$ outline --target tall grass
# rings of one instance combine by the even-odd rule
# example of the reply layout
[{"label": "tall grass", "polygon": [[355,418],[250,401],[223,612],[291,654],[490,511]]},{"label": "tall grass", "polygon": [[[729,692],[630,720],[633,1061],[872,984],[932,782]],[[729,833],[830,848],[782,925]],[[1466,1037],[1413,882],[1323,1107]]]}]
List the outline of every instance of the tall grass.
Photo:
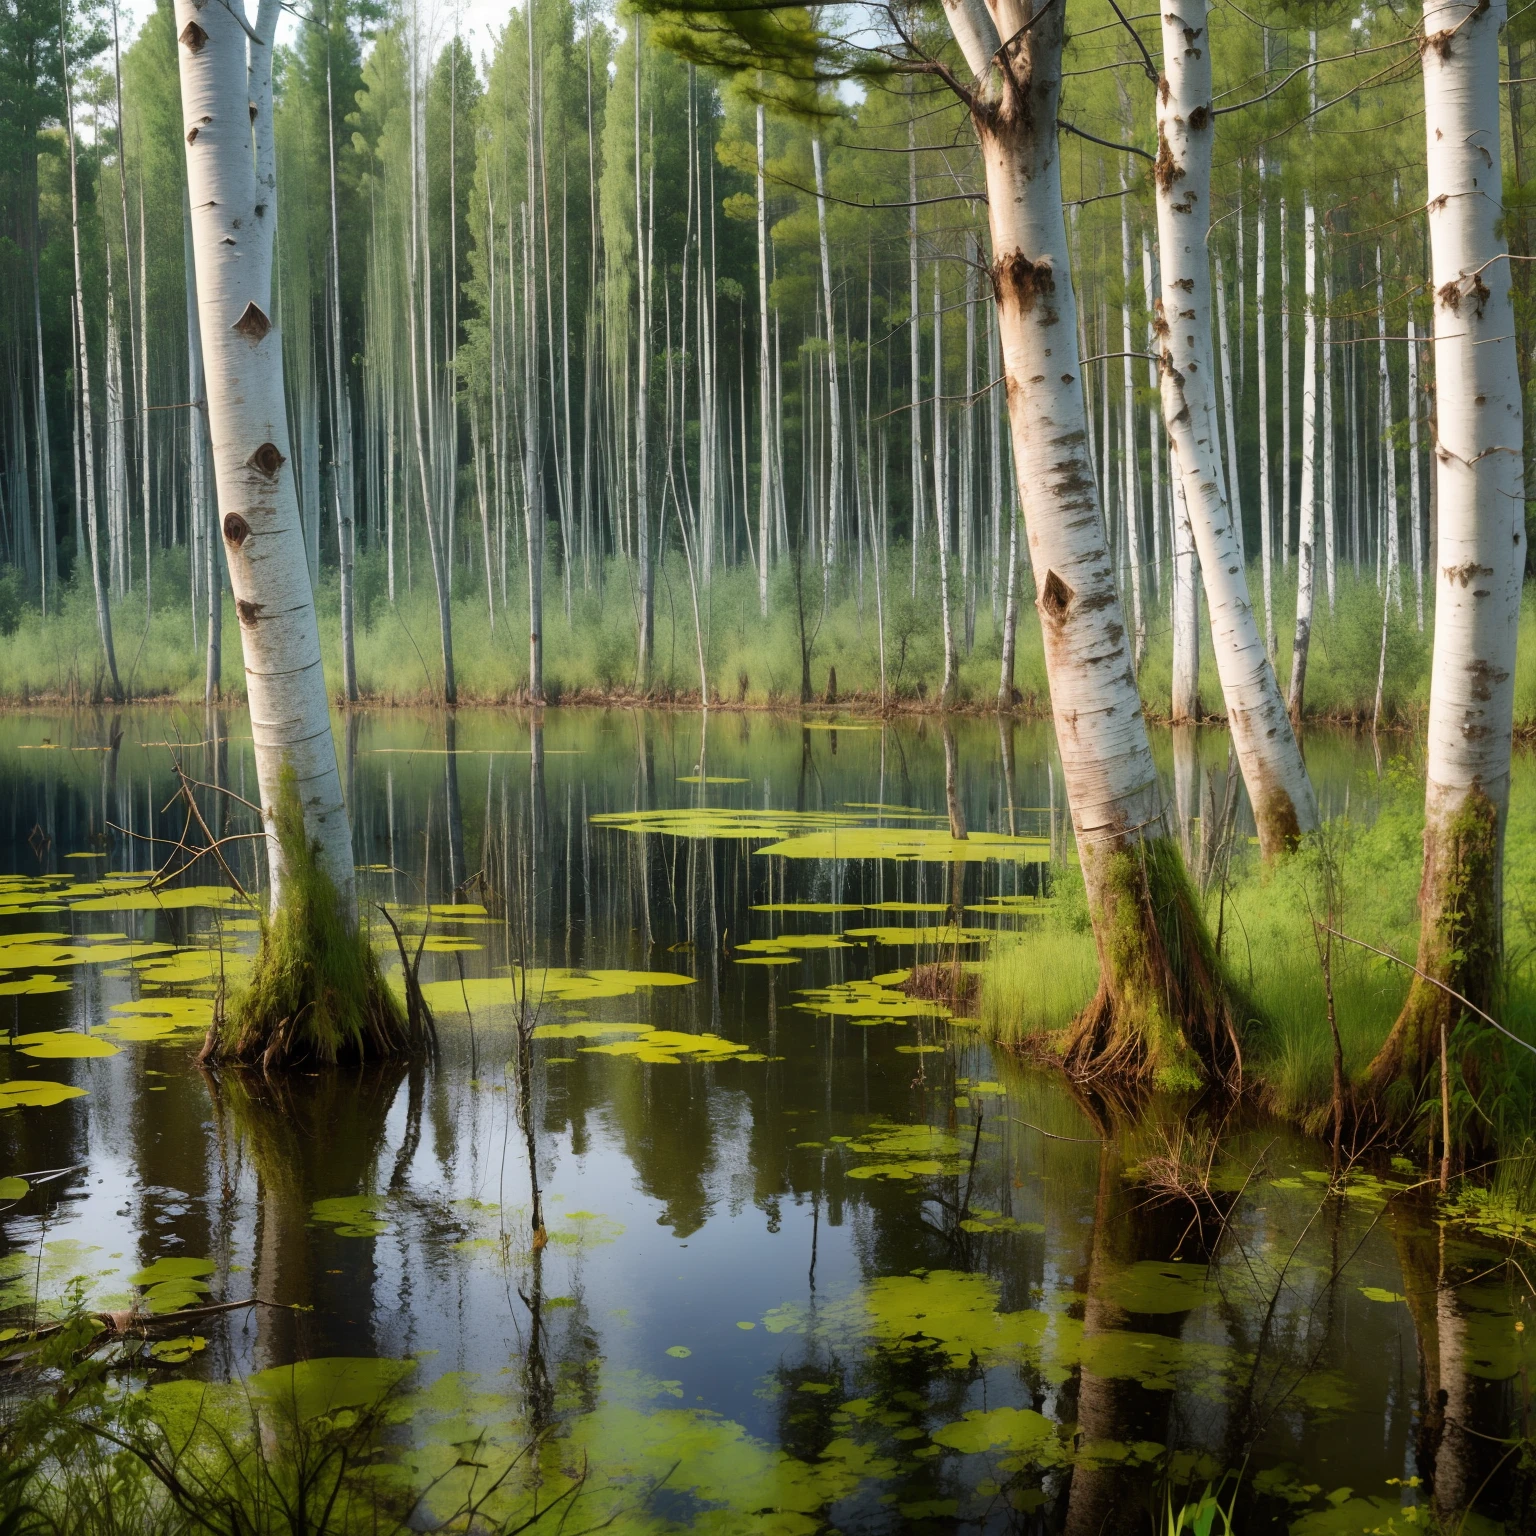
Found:
[{"label": "tall grass", "polygon": [[[909,550],[897,546],[877,597],[872,565],[838,572],[823,615],[818,572],[806,570],[798,599],[794,566],[782,565],[773,577],[768,619],[760,615],[755,574],[746,568],[717,572],[699,594],[710,690],[720,698],[759,705],[800,699],[802,601],[813,696],[825,698],[834,668],[838,697],[879,695],[882,627],[888,695],[903,702],[935,698],[944,670],[933,554],[920,552],[915,585]],[[630,564],[615,558],[570,583],[552,558],[545,574],[545,683],[552,696],[626,693],[636,687],[637,594]],[[439,696],[442,682],[436,602],[430,577],[419,561],[408,584],[401,561],[391,604],[383,553],[369,550],[358,559],[355,579],[356,649],[360,687],[368,698],[413,703]],[[91,593],[77,583],[62,590],[46,618],[8,589],[0,592],[0,697],[94,697],[104,687]],[[155,560],[154,617],[145,633],[142,587],[113,604],[116,648],[124,684],[138,697],[202,697],[201,619],[194,632],[184,554],[170,550]],[[1314,624],[1307,692],[1309,712],[1319,716],[1368,720],[1373,715],[1383,604],[1372,577],[1344,569],[1333,611],[1321,602]],[[482,572],[457,570],[452,609],[460,697],[493,703],[514,698],[527,683],[526,583],[510,580],[505,608],[497,591],[493,624]],[[652,691],[660,695],[697,694],[699,678],[687,565],[674,554],[657,571]],[[1418,631],[1410,589],[1388,615],[1385,710],[1388,720],[1415,724],[1427,705],[1431,615]],[[961,656],[960,700],[985,705],[997,695],[1003,631],[985,594],[977,594],[972,646]],[[1049,707],[1043,652],[1029,573],[1024,572],[1014,682],[1027,708]],[[1166,590],[1149,604],[1147,648],[1140,676],[1149,714],[1163,715],[1171,690],[1171,643]],[[1526,588],[1515,694],[1517,720],[1536,729],[1536,587]],[[339,597],[335,572],[324,570],[316,597],[331,691],[340,688]],[[244,693],[234,605],[225,599],[223,684],[227,697]],[[1288,669],[1295,594],[1278,582],[1275,622],[1282,685]],[[1206,632],[1201,659],[1201,697],[1208,711],[1220,713],[1223,700]],[[952,606],[960,633],[965,631],[958,597]]]}]

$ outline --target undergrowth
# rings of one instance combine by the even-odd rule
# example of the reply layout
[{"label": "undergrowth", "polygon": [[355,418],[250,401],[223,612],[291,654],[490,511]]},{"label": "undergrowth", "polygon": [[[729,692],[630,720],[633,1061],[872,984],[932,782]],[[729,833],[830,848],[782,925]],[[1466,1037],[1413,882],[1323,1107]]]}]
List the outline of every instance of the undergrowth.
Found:
[{"label": "undergrowth", "polygon": [[[1266,869],[1252,844],[1239,850],[1226,883],[1212,877],[1203,892],[1210,931],[1220,932],[1225,965],[1250,1007],[1244,1031],[1245,1077],[1268,1108],[1314,1131],[1324,1130],[1331,1110],[1332,1039],[1313,919],[1327,915],[1322,890],[1323,843],[1314,837],[1294,855]],[[1027,929],[999,941],[979,967],[981,1028],[995,1042],[1049,1051],[1093,996],[1099,970],[1079,871],[1074,863],[1052,869],[1052,900]],[[1336,866],[1333,926],[1351,937],[1412,962],[1418,937],[1417,898],[1423,819],[1423,781],[1417,768],[1394,762],[1355,802],[1373,806],[1368,815],[1351,812],[1347,798],[1330,821],[1327,834]],[[1527,1176],[1536,1128],[1536,1055],[1490,1027],[1462,1022],[1457,1026],[1458,1060],[1453,1064],[1452,1131],[1459,1141],[1479,1141],[1510,1157],[1525,1148]],[[1505,848],[1506,966],[1500,1022],[1520,1039],[1536,1043],[1536,821],[1536,801],[1519,793],[1517,778]],[[1336,941],[1329,961],[1346,1082],[1357,1084],[1390,1030],[1408,993],[1411,969],[1356,945]],[[1441,1111],[1438,1097],[1410,1108],[1409,1138],[1426,1143]],[[1197,819],[1184,839],[1199,864],[1201,828]]]},{"label": "undergrowth", "polygon": [[[617,557],[574,574],[569,591],[553,556],[545,570],[545,687],[552,699],[636,692],[636,593],[631,564]],[[743,568],[716,571],[700,593],[709,689],[722,700],[757,705],[796,703],[800,695],[800,642],[792,567],[774,572],[767,620],[760,615],[755,571]],[[440,697],[442,684],[435,595],[427,569],[397,567],[394,603],[381,551],[363,551],[355,570],[355,637],[359,685],[365,697],[382,702],[418,702]],[[41,696],[91,700],[105,691],[91,592],[75,583],[57,596],[47,617],[0,591],[0,690],[12,701]],[[184,554],[171,550],[156,558],[153,618],[145,631],[142,589],[113,603],[115,641],[124,686],[137,698],[201,699],[203,621],[192,619]],[[1373,709],[1383,601],[1372,578],[1340,570],[1335,607],[1320,603],[1314,622],[1306,699],[1312,716],[1370,721]],[[511,571],[505,607],[498,586],[493,618],[480,569],[457,569],[451,608],[460,699],[484,702],[513,701],[527,686],[526,579]],[[881,589],[887,695],[905,704],[936,700],[944,669],[934,552],[920,552],[915,583],[909,549],[894,545]],[[824,700],[835,671],[837,698],[876,699],[880,688],[880,626],[872,564],[857,568],[835,573],[827,614],[806,604],[813,696]],[[657,569],[652,697],[696,696],[699,683],[687,565],[674,553]],[[1389,615],[1385,718],[1412,726],[1427,705],[1432,612],[1418,631],[1410,591]],[[959,702],[990,705],[998,690],[1003,627],[984,591],[975,600],[973,642],[960,656]],[[1023,572],[1014,684],[1022,706],[1045,713],[1049,695],[1030,574]],[[1149,606],[1147,647],[1139,678],[1150,715],[1164,715],[1171,690],[1171,636],[1165,588]],[[1516,678],[1516,720],[1536,730],[1536,587],[1526,588]],[[336,572],[323,569],[316,601],[329,688],[341,691],[339,597]],[[227,698],[243,695],[243,671],[232,603],[225,597],[222,684]],[[1295,594],[1278,578],[1274,611],[1282,686],[1288,669]],[[1206,711],[1220,714],[1222,699],[1202,604],[1201,697]],[[1255,598],[1260,591],[1257,567],[1249,575]],[[958,595],[952,606],[963,637]]]}]

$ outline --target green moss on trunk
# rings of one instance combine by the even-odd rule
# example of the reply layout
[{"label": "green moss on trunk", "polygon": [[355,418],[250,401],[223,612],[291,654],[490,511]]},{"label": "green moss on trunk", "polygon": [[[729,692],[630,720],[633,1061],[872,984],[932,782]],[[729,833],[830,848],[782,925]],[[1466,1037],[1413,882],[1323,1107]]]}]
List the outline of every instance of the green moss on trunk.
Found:
[{"label": "green moss on trunk", "polygon": [[1241,1054],[1228,983],[1176,842],[1164,835],[1103,855],[1100,868],[1087,874],[1101,973],[1097,994],[1070,1030],[1063,1060],[1068,1071],[1080,1080],[1146,1081],[1166,1090],[1192,1089],[1211,1079],[1229,1080],[1241,1074]]},{"label": "green moss on trunk", "polygon": [[284,857],[284,874],[278,906],[263,921],[258,949],[248,982],[222,999],[202,1052],[201,1061],[277,1068],[304,1063],[322,1064],[415,1054],[425,1049],[425,1040],[410,1028],[402,1006],[384,982],[368,937],[353,921],[305,832],[302,808],[292,770],[284,770],[274,816],[275,832]]},{"label": "green moss on trunk", "polygon": [[1500,807],[1480,788],[1475,786],[1448,820],[1427,816],[1424,834],[1424,864],[1419,896],[1420,926],[1416,976],[1394,1026],[1367,1072],[1367,1092],[1384,1107],[1408,1113],[1437,1071],[1442,1026],[1449,1042],[1466,1009],[1443,989],[1447,986],[1487,1012],[1496,1010],[1502,972]]}]

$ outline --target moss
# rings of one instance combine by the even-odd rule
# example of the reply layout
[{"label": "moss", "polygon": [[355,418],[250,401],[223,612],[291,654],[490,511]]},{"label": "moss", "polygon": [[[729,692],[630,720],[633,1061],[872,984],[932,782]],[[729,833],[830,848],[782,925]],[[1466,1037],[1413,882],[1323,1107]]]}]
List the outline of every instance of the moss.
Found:
[{"label": "moss", "polygon": [[1447,822],[1427,821],[1424,836],[1424,866],[1419,898],[1421,917],[1416,976],[1398,1018],[1367,1073],[1368,1091],[1397,1111],[1410,1109],[1437,1068],[1442,1027],[1450,1037],[1467,1010],[1443,989],[1450,986],[1484,1011],[1494,1010],[1503,969],[1500,900],[1500,810],[1480,787],[1474,787]]},{"label": "moss", "polygon": [[1114,852],[1105,859],[1092,884],[1100,915],[1098,930],[1101,976],[1097,995],[1074,1024],[1066,1048],[1066,1065],[1076,1076],[1143,1079],[1164,1090],[1194,1090],[1210,1078],[1226,1078],[1241,1059],[1229,999],[1230,986],[1210,938],[1198,896],[1190,882],[1177,843],[1163,835]]},{"label": "moss", "polygon": [[216,1013],[202,1059],[273,1067],[308,1062],[332,1063],[412,1053],[422,1047],[398,1000],[385,984],[366,932],[351,922],[333,882],[319,864],[318,851],[305,832],[302,809],[292,769],[283,770],[274,815],[275,832],[284,857],[284,877],[276,910],[264,918],[257,954],[247,982],[231,992]]}]

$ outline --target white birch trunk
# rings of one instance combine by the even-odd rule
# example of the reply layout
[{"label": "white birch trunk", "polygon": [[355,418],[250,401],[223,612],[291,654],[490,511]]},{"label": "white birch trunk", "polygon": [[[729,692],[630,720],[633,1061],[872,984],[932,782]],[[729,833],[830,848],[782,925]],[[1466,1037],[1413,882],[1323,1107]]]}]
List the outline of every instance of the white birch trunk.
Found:
[{"label": "white birch trunk", "polygon": [[192,0],[177,0],[176,13],[189,193],[210,429],[226,550],[242,633],[254,750],[266,826],[273,905],[283,900],[284,856],[275,836],[274,819],[282,774],[291,770],[317,861],[336,888],[345,920],[356,923],[351,838],[331,732],[319,640],[287,447],[280,336],[268,317],[270,256],[264,262],[266,193],[258,181],[247,77],[245,31],[231,4],[197,7]]},{"label": "white birch trunk", "polygon": [[[773,484],[773,397],[769,329],[767,237],[766,230],[765,157],[766,132],[764,107],[759,103],[756,110],[756,193],[759,313],[759,385],[761,418],[758,541],[758,582],[760,614],[765,619],[769,611],[770,550],[774,501]],[[637,211],[638,207],[638,154],[637,150]],[[638,106],[635,128],[638,136]]]},{"label": "white birch trunk", "polygon": [[[1255,290],[1257,391],[1258,397],[1258,459],[1262,589],[1266,648],[1272,665],[1277,654],[1273,602],[1273,518],[1269,442],[1268,390],[1266,321],[1266,267],[1267,261],[1266,204],[1261,196],[1257,218],[1256,281]],[[1264,168],[1261,158],[1260,177],[1262,183]]]},{"label": "white birch trunk", "polygon": [[[1223,410],[1226,436],[1226,481],[1237,559],[1245,562],[1240,486],[1240,457],[1236,429],[1236,415],[1223,262],[1219,250],[1215,257],[1216,291],[1216,310],[1219,326]],[[1186,5],[1186,11],[1193,7]]]},{"label": "white birch trunk", "polygon": [[1305,246],[1305,293],[1302,401],[1302,467],[1299,511],[1296,615],[1287,703],[1293,724],[1299,724],[1304,704],[1305,681],[1315,594],[1314,547],[1317,524],[1317,476],[1316,472],[1317,404],[1316,234],[1315,211],[1309,197],[1304,206]]},{"label": "white birch trunk", "polygon": [[[1325,590],[1329,613],[1333,612],[1336,600],[1336,448],[1333,409],[1332,280],[1331,255],[1325,238],[1322,243],[1323,290],[1320,361],[1322,378],[1320,443],[1322,504],[1321,518],[1322,526]],[[1350,476],[1352,493],[1359,494],[1358,476]],[[1352,390],[1347,397],[1352,411],[1358,402]],[[1351,431],[1350,440],[1353,448],[1355,434]]]},{"label": "white birch trunk", "polygon": [[949,571],[950,541],[947,459],[948,430],[943,398],[942,301],[939,264],[935,263],[933,269],[933,445],[934,519],[938,549],[939,573],[939,600],[942,622],[944,666],[940,698],[945,706],[952,702],[957,683],[957,656],[951,609]]},{"label": "white birch trunk", "polygon": [[[83,300],[83,284],[76,144],[73,120],[73,89],[67,49],[61,34],[61,56],[65,91],[71,206],[74,290],[72,306],[80,411],[81,468],[77,471],[83,481],[85,524],[98,629],[114,699],[121,700],[122,695],[114,649],[109,602],[101,571],[95,478],[94,428],[91,405],[89,352]],[[80,515],[80,495],[77,489],[76,514]]]},{"label": "white birch trunk", "polygon": [[1121,199],[1122,350],[1123,422],[1122,457],[1123,493],[1127,555],[1130,568],[1135,667],[1139,672],[1146,650],[1147,636],[1140,543],[1139,480],[1132,352],[1133,348],[1131,290],[1131,246],[1127,200]]},{"label": "white birch trunk", "polygon": [[[992,17],[977,0],[958,0],[946,17],[978,81],[972,113],[985,167],[996,298],[1018,484],[1025,512],[1054,718],[1101,963],[1100,994],[1074,1027],[1067,1065],[1081,1071],[1134,1050],[1141,1072],[1168,1085],[1192,1070],[1192,1050],[1218,1058],[1222,1006],[1202,985],[1187,986],[1178,965],[1164,972],[1152,958],[1153,930],[1176,952],[1192,956],[1203,942],[1198,912],[1170,938],[1158,915],[1183,880],[1153,762],[1086,445],[1086,416],[1076,337],[1076,307],[1062,205],[1057,129],[1065,22],[1059,5],[1027,15],[1000,0]],[[1144,929],[1144,944],[1125,944],[1116,923]]]},{"label": "white birch trunk", "polygon": [[1291,386],[1289,258],[1287,204],[1282,196],[1279,211],[1280,274],[1281,305],[1280,316],[1281,402],[1281,497],[1280,564],[1282,572],[1288,570],[1290,560],[1293,470],[1292,465],[1292,409]]},{"label": "white birch trunk", "polygon": [[[1210,181],[1214,134],[1211,110],[1212,71],[1205,0],[1182,0],[1163,16],[1164,80],[1158,94],[1157,206],[1162,264],[1161,374],[1165,423],[1176,450],[1179,474],[1209,606],[1213,653],[1222,685],[1233,741],[1266,858],[1278,855],[1317,825],[1316,801],[1251,604],[1236,510],[1222,495],[1223,474],[1217,436],[1211,344],[1211,286],[1206,244],[1210,226]],[[1232,442],[1231,367],[1223,318],[1222,374],[1227,386],[1227,427]],[[1217,305],[1221,315],[1220,263],[1217,259]]]},{"label": "white birch trunk", "polygon": [[1393,413],[1391,383],[1387,343],[1384,277],[1381,247],[1376,250],[1379,366],[1379,389],[1381,404],[1381,432],[1384,490],[1381,513],[1386,522],[1387,589],[1395,606],[1401,609],[1402,604],[1398,518],[1399,512],[1396,477],[1396,455],[1393,437]]},{"label": "white birch trunk", "polygon": [[1422,523],[1422,496],[1418,425],[1418,344],[1414,317],[1410,314],[1407,320],[1408,353],[1407,374],[1408,410],[1407,421],[1410,479],[1410,549],[1414,572],[1416,626],[1421,633],[1424,626],[1424,553]]},{"label": "white birch trunk", "polygon": [[[1435,630],[1427,737],[1426,810],[1418,967],[1484,1008],[1492,1006],[1502,972],[1502,841],[1508,809],[1516,643],[1525,552],[1522,412],[1510,275],[1501,205],[1499,31],[1507,16],[1504,0],[1426,0],[1422,42],[1438,415],[1434,465],[1438,488]],[[1438,988],[1418,979],[1370,1074],[1377,1087],[1401,1075],[1416,1085],[1429,1073],[1443,1029],[1453,1029],[1461,1015]]]},{"label": "white birch trunk", "polygon": [[836,335],[826,212],[825,183],[821,140],[813,137],[812,146],[817,198],[818,228],[828,360],[830,473],[826,533],[823,549],[822,593],[823,613],[827,608],[830,598],[830,580],[837,556],[841,508],[842,463],[842,431]]},{"label": "white birch trunk", "polygon": [[911,513],[909,530],[911,550],[911,595],[916,596],[919,545],[924,523],[921,403],[921,325],[918,253],[918,227],[915,128],[910,118],[908,128],[909,215],[908,222],[909,285],[911,321],[909,334],[910,368]]},{"label": "white birch trunk", "polygon": [[1200,649],[1200,568],[1184,486],[1177,445],[1170,445],[1170,463],[1173,575],[1171,602],[1172,634],[1172,682],[1171,715],[1175,725],[1197,723],[1201,714],[1199,693]]},{"label": "white birch trunk", "polygon": [[[1160,607],[1163,581],[1163,488],[1162,455],[1164,437],[1160,410],[1158,404],[1148,404],[1148,420],[1150,456],[1150,518],[1153,554],[1154,588],[1157,603]],[[1147,318],[1146,348],[1148,355],[1148,384],[1155,393],[1159,387],[1159,368],[1157,362],[1155,279],[1151,243],[1143,231],[1141,242],[1144,301]]]}]

